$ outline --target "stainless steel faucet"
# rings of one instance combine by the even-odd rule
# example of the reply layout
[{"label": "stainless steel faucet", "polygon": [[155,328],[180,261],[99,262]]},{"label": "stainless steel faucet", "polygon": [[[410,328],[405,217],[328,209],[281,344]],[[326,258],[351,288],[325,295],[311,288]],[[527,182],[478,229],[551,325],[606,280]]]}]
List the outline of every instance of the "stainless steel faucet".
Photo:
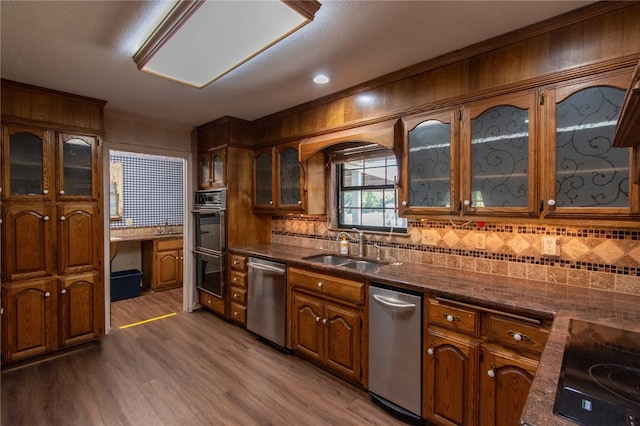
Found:
[{"label": "stainless steel faucet", "polygon": [[357,237],[353,237],[352,235],[347,232],[343,231],[339,232],[336,237],[336,241],[339,241],[342,236],[346,236],[349,240],[354,241],[358,243],[358,257],[364,257],[364,232],[359,230],[356,228],[352,228],[352,230],[357,233]]}]

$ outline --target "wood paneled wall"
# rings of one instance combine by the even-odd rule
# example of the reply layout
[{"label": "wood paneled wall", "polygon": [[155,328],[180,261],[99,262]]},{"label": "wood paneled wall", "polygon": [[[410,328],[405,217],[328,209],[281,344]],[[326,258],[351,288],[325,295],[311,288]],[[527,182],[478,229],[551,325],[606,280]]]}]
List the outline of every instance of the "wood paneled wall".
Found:
[{"label": "wood paneled wall", "polygon": [[471,101],[492,95],[541,86],[579,77],[587,77],[595,73],[634,66],[640,57],[640,2],[599,2],[551,19],[439,57],[379,78],[350,89],[253,121],[253,145],[258,146],[288,142],[394,118],[417,112]]}]

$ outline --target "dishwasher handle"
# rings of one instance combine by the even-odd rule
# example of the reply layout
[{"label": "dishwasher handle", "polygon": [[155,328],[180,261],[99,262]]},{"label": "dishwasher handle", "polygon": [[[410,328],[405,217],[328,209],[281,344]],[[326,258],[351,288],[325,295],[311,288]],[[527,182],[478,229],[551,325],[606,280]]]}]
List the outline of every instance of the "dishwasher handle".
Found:
[{"label": "dishwasher handle", "polygon": [[399,300],[383,296],[377,294],[373,294],[372,296],[376,302],[386,307],[398,310],[413,310],[416,308],[416,304],[412,303],[406,303]]},{"label": "dishwasher handle", "polygon": [[247,266],[254,269],[283,274],[285,273],[286,269],[263,264],[252,263],[248,263]]}]

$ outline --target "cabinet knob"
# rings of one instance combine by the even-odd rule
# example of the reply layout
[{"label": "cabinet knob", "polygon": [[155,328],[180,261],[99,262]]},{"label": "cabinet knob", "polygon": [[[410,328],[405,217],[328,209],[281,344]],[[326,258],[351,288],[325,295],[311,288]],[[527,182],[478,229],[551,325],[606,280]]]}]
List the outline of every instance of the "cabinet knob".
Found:
[{"label": "cabinet knob", "polygon": [[233,280],[236,284],[238,282],[238,278],[236,277],[234,277]]},{"label": "cabinet knob", "polygon": [[471,201],[469,200],[464,200],[463,203],[465,206],[469,206],[471,205]]},{"label": "cabinet knob", "polygon": [[67,290],[66,289],[62,289],[60,293],[63,295],[67,293]]},{"label": "cabinet knob", "polygon": [[487,374],[490,378],[494,378],[495,376],[495,371],[493,369],[489,369],[487,372]]},{"label": "cabinet knob", "polygon": [[269,205],[273,205],[273,201],[271,199],[269,202]]},{"label": "cabinet knob", "polygon": [[299,200],[297,203],[298,205],[302,205],[302,201]]},{"label": "cabinet knob", "polygon": [[407,204],[408,204],[406,200],[403,200],[402,203],[403,206],[407,206]]},{"label": "cabinet knob", "polygon": [[430,347],[427,351],[427,352],[429,355],[433,355],[434,353],[434,352],[433,348]]},{"label": "cabinet knob", "polygon": [[556,203],[557,202],[553,199],[549,199],[547,202],[548,205],[550,206],[554,206]]},{"label": "cabinet knob", "polygon": [[49,216],[44,216],[43,219],[45,221],[49,221]]},{"label": "cabinet knob", "polygon": [[239,313],[237,312],[233,312],[233,314],[236,318],[237,317]]},{"label": "cabinet knob", "polygon": [[459,321],[459,318],[450,314],[444,314],[443,317],[447,320],[445,321],[452,322]]},{"label": "cabinet knob", "polygon": [[240,263],[237,261],[233,261],[233,265],[237,265]]},{"label": "cabinet knob", "polygon": [[60,190],[59,193],[59,195],[64,195],[65,193],[65,191],[64,190]]},{"label": "cabinet knob", "polygon": [[211,298],[210,300],[209,298],[207,301],[207,304],[211,304],[212,302]]},{"label": "cabinet knob", "polygon": [[321,318],[319,317],[315,317],[316,322],[320,322]]},{"label": "cabinet knob", "polygon": [[507,334],[513,338],[516,342],[520,342],[522,341],[526,342],[530,342],[531,338],[528,336],[519,332],[515,331],[508,331]]},{"label": "cabinet knob", "polygon": [[317,284],[318,287],[321,288],[322,288],[323,284],[320,280]]},{"label": "cabinet knob", "polygon": [[47,298],[51,296],[51,293],[49,292],[45,292],[44,295],[45,298]]},{"label": "cabinet knob", "polygon": [[236,299],[238,299],[238,295],[239,296],[236,292],[236,294],[233,294],[233,298]]},{"label": "cabinet knob", "polygon": [[325,324],[327,324],[328,321],[325,317],[323,320],[322,318],[322,323]]},{"label": "cabinet knob", "polygon": [[64,215],[60,217],[59,220],[61,221],[65,221],[66,219],[66,218]]},{"label": "cabinet knob", "polygon": [[43,195],[46,195],[50,192],[46,189],[45,189],[42,191]]}]

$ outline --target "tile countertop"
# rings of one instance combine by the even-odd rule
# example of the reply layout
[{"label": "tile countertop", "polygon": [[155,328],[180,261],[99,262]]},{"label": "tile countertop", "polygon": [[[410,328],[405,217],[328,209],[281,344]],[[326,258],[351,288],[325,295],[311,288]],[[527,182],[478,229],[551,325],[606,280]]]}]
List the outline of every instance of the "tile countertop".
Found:
[{"label": "tile countertop", "polygon": [[553,414],[553,407],[570,318],[574,318],[640,332],[640,296],[624,294],[531,280],[519,279],[406,262],[399,265],[388,264],[372,270],[362,272],[306,260],[302,258],[319,254],[338,254],[330,251],[277,244],[258,244],[231,248],[230,251],[286,263],[290,266],[309,268],[322,272],[337,273],[342,276],[365,277],[372,281],[412,290],[437,292],[440,296],[499,310],[516,312],[554,320],[522,417],[521,424],[531,426],[574,426],[576,424]]}]

